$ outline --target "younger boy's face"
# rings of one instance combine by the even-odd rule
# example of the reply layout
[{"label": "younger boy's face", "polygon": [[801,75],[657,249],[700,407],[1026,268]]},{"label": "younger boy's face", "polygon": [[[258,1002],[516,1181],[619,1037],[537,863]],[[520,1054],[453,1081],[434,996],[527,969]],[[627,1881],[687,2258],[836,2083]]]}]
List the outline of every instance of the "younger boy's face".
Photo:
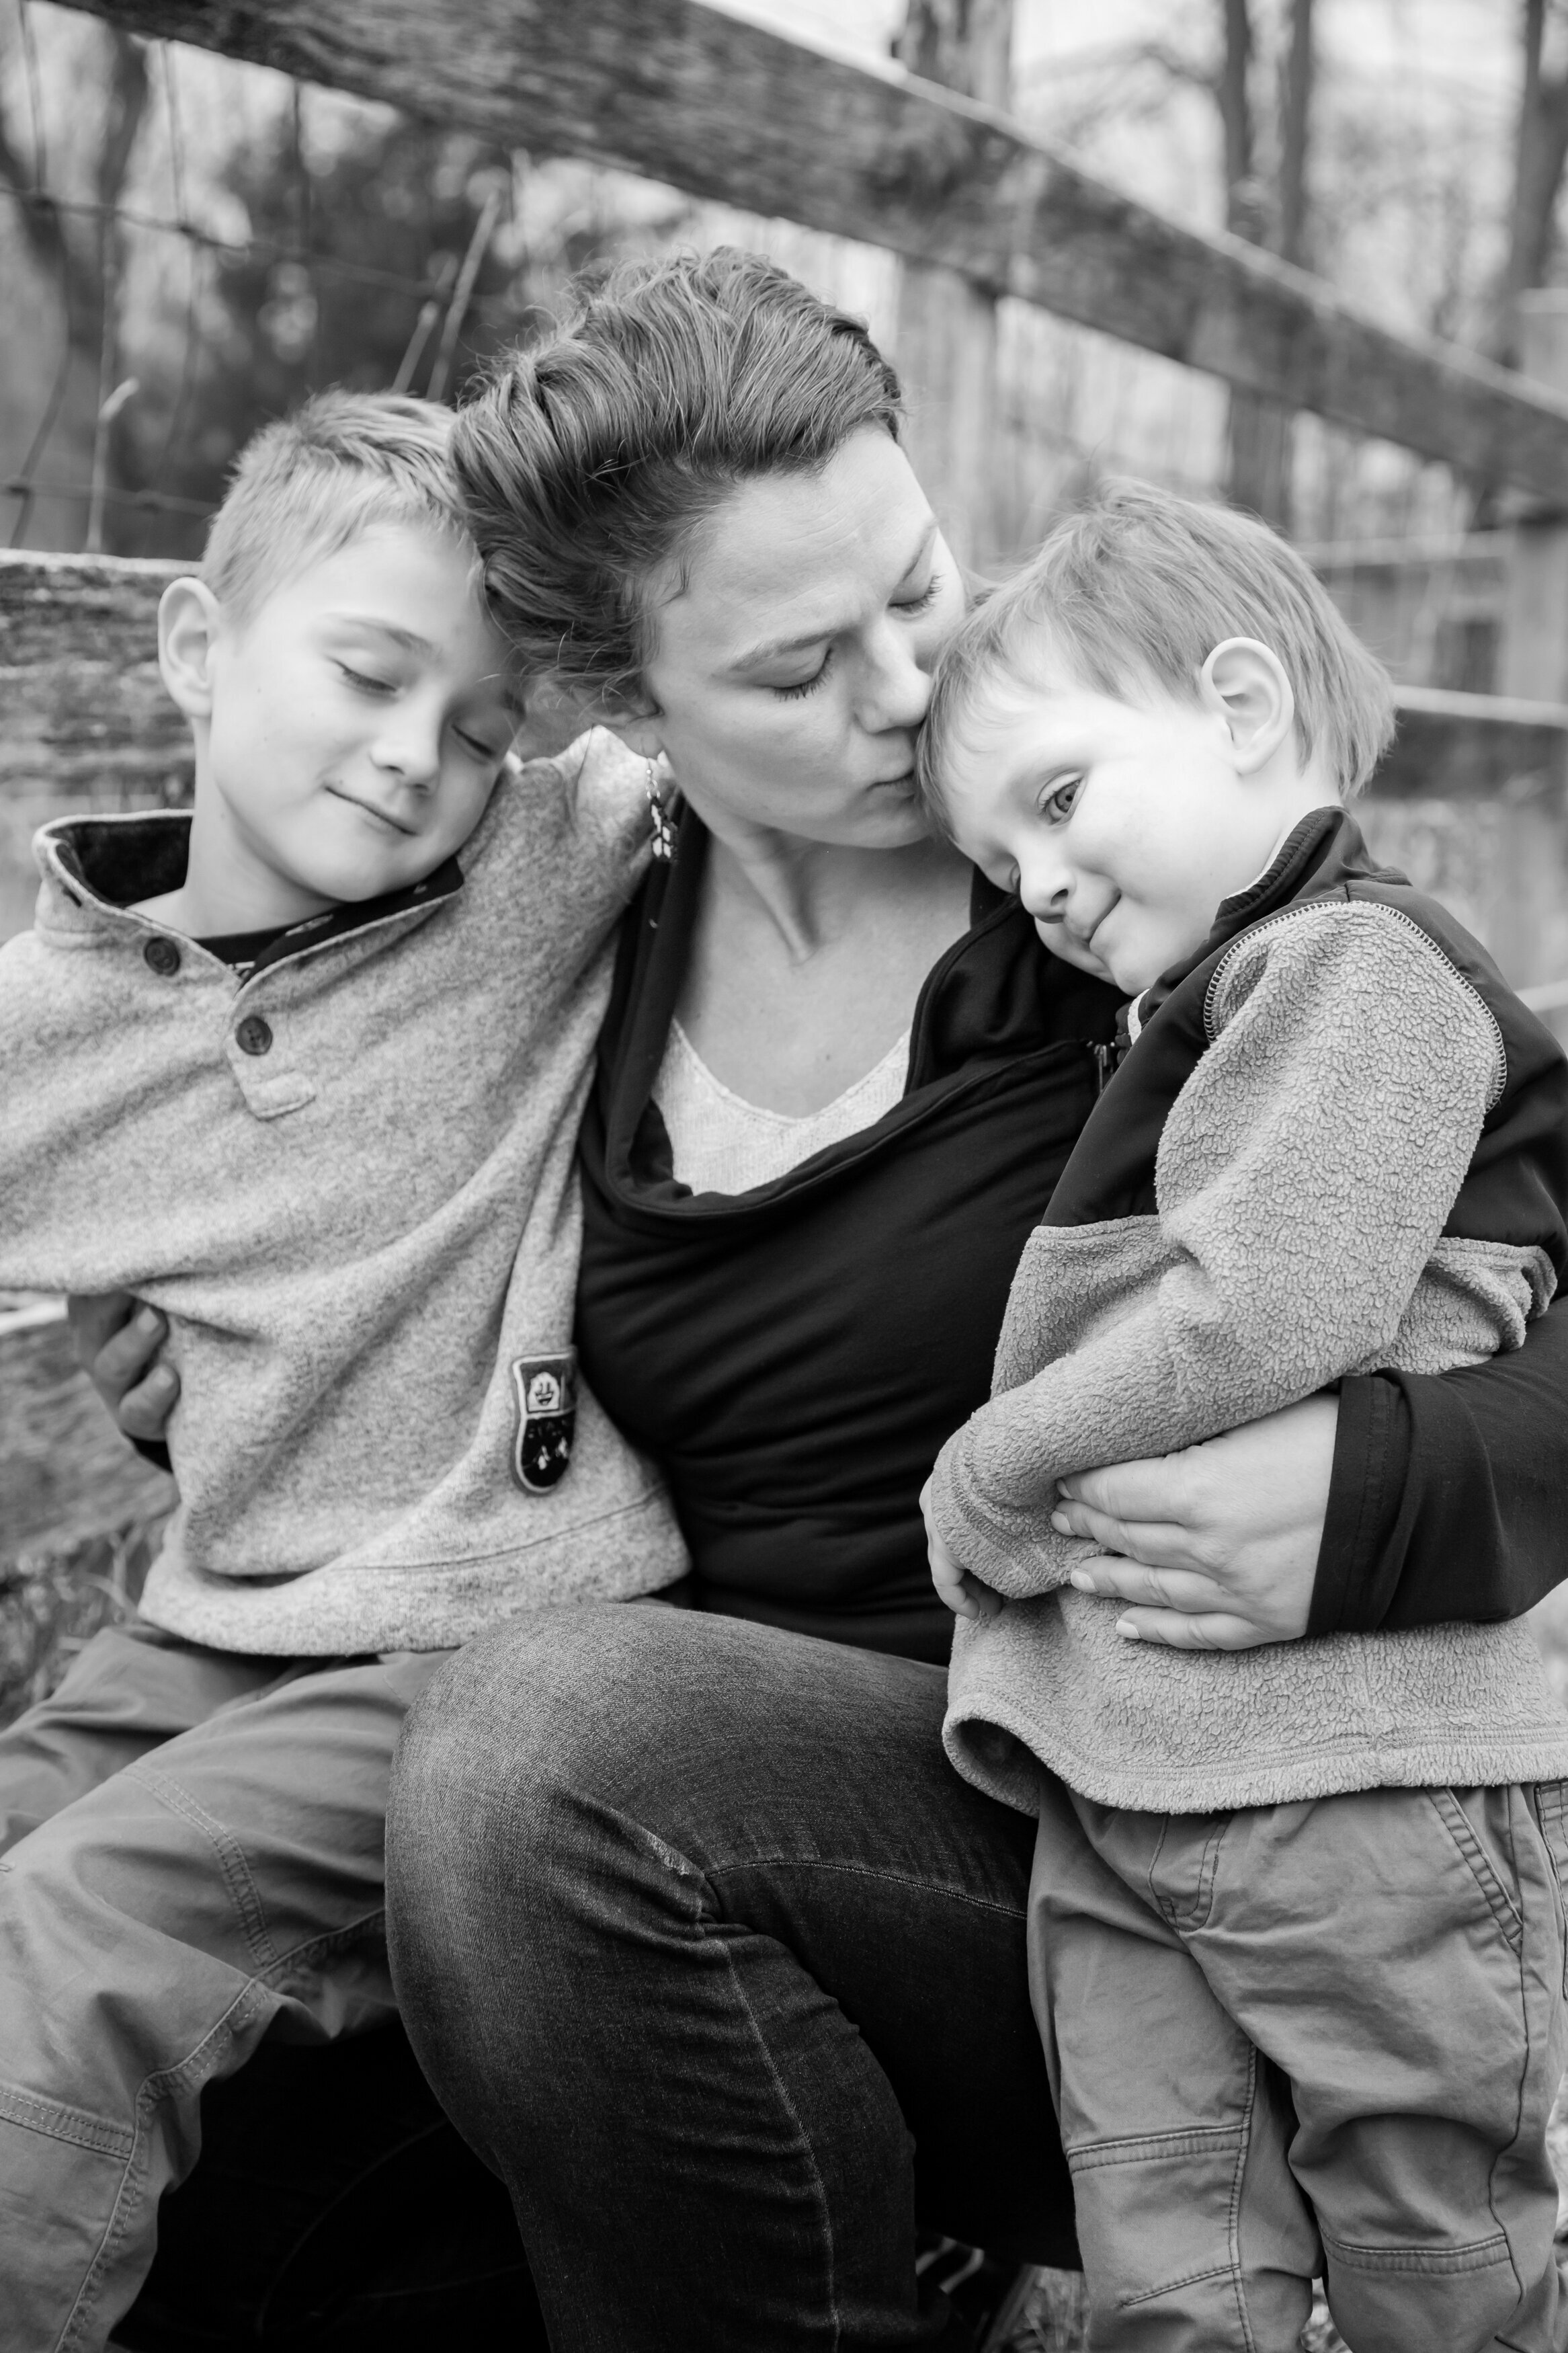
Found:
[{"label": "younger boy's face", "polygon": [[213,644],[207,784],[230,850],[240,867],[274,879],[273,898],[289,919],[407,887],[426,878],[467,840],[482,814],[518,723],[506,691],[503,647],[479,604],[468,552],[436,530],[409,525],[382,525],[282,585],[243,623],[220,627]]},{"label": "younger boy's face", "polygon": [[1000,674],[983,683],[955,737],[942,795],[956,845],[994,881],[1017,893],[1051,953],[1136,995],[1203,944],[1223,899],[1253,881],[1270,855],[1279,827],[1270,804],[1237,772],[1224,713],[1150,691],[1146,702],[1124,702],[1065,678],[1037,687]]}]

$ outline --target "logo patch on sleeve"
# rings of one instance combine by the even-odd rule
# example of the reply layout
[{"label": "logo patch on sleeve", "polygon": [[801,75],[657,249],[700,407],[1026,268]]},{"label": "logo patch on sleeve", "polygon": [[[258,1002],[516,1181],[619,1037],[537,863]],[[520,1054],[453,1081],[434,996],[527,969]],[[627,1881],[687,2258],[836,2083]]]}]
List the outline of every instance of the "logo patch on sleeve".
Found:
[{"label": "logo patch on sleeve", "polygon": [[517,1404],[517,1423],[512,1461],[513,1474],[520,1487],[531,1493],[545,1493],[560,1482],[569,1466],[574,1434],[577,1405],[577,1361],[574,1348],[555,1354],[515,1359],[511,1371]]}]

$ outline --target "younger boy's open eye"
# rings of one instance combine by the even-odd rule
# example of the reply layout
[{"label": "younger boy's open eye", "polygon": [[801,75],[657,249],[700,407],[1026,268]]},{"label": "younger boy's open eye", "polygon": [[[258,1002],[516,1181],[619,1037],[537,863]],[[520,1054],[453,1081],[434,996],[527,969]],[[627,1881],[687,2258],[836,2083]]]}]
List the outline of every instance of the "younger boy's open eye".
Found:
[{"label": "younger boy's open eye", "polygon": [[1065,821],[1071,814],[1083,789],[1085,779],[1081,775],[1075,775],[1059,780],[1042,796],[1038,805],[1040,813],[1048,822],[1058,823]]}]

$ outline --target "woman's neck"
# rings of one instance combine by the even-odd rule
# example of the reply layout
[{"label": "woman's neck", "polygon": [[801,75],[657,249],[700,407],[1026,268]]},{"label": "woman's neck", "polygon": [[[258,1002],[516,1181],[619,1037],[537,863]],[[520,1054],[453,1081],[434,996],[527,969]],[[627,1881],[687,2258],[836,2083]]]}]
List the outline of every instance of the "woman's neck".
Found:
[{"label": "woman's neck", "polygon": [[706,882],[709,900],[728,901],[749,924],[765,923],[790,964],[805,964],[842,941],[847,934],[889,918],[906,921],[915,908],[937,901],[966,906],[970,869],[948,844],[928,839],[890,849],[870,849],[807,840],[780,831],[710,826],[711,840]]},{"label": "woman's neck", "polygon": [[947,845],[923,840],[897,849],[868,849],[713,830],[678,1014],[695,1050],[721,1082],[750,1103],[796,1116],[820,1110],[878,1065],[909,1026],[921,985],[934,962],[967,929],[972,869]]}]

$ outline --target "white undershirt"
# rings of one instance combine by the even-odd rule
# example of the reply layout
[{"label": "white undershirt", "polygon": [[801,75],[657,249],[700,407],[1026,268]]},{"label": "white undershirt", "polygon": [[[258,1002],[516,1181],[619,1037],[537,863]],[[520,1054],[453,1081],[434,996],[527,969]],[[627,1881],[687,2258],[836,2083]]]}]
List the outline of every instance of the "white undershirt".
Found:
[{"label": "white undershirt", "polygon": [[679,1022],[673,1020],[653,1095],[671,1142],[674,1176],[697,1193],[740,1194],[775,1179],[829,1145],[877,1123],[904,1093],[910,1035],[907,1029],[876,1067],[821,1110],[800,1116],[780,1113],[748,1103],[723,1084],[700,1057]]}]

